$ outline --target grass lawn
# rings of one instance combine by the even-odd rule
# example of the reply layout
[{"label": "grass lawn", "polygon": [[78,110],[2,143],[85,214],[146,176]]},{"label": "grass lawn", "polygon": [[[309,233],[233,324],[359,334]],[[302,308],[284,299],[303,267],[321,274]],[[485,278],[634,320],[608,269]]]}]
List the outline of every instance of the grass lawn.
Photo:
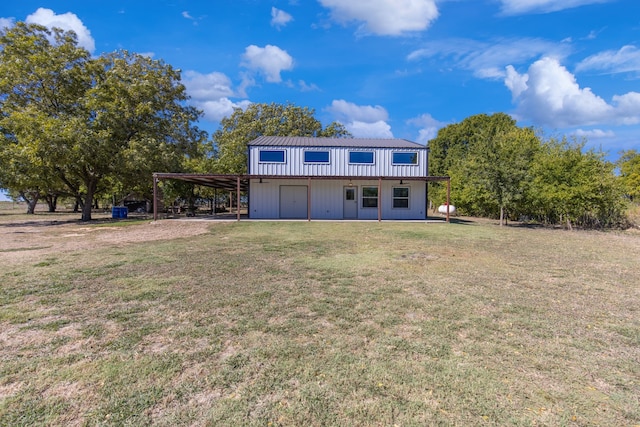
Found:
[{"label": "grass lawn", "polygon": [[[0,269],[0,425],[184,425],[315,426],[531,425],[640,426],[640,235],[636,232],[581,232],[498,226],[491,223],[248,222],[212,223],[208,233],[192,237],[54,253],[34,262],[6,265]],[[133,233],[140,223],[126,226]]]}]

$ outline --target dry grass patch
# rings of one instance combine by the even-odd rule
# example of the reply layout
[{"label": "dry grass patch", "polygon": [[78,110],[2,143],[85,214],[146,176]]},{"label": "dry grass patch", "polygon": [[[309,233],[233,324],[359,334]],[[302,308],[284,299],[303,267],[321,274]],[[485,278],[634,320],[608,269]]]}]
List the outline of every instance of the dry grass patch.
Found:
[{"label": "dry grass patch", "polygon": [[[87,251],[83,248],[45,257],[3,269],[0,296],[0,418],[11,425],[126,425],[634,425],[640,421],[640,325],[639,320],[640,236],[629,233],[598,233],[503,227],[481,224],[243,222],[205,225],[208,233],[148,242],[106,242]],[[146,223],[127,226],[128,234],[144,233]],[[201,227],[202,222],[180,222],[180,228]]]}]

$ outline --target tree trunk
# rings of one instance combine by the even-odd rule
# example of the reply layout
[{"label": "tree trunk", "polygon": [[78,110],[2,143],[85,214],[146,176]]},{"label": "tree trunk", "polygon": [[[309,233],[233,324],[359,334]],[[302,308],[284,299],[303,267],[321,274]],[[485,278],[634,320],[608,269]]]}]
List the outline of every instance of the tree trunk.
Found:
[{"label": "tree trunk", "polygon": [[24,199],[27,204],[27,214],[34,214],[35,210],[35,208],[40,197],[40,195],[38,191],[33,191],[29,192],[19,192],[19,195]]},{"label": "tree trunk", "polygon": [[81,221],[91,221],[92,217],[93,199],[97,186],[97,180],[92,180],[85,183],[87,190],[85,197],[84,203],[82,207],[82,216]]},{"label": "tree trunk", "polygon": [[52,213],[56,212],[58,196],[54,195],[48,195],[47,194],[46,199],[48,206],[48,212]]},{"label": "tree trunk", "polygon": [[500,208],[500,226],[503,226],[504,224],[504,208],[502,205]]},{"label": "tree trunk", "polygon": [[74,205],[73,212],[77,214],[84,205],[83,201],[80,195],[76,195]]}]

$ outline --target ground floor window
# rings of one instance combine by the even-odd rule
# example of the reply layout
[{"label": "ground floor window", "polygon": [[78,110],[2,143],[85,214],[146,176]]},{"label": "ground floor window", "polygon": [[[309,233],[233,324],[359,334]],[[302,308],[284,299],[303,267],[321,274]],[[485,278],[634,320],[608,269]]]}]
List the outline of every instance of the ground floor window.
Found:
[{"label": "ground floor window", "polygon": [[362,208],[378,208],[378,187],[372,187],[362,187]]},{"label": "ground floor window", "polygon": [[410,191],[409,187],[393,187],[393,208],[402,208],[409,209],[409,197]]}]

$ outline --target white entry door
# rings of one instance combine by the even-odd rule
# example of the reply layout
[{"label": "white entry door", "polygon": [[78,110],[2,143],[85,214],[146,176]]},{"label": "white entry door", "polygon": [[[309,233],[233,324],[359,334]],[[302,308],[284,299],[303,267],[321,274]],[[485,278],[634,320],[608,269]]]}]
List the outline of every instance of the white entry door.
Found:
[{"label": "white entry door", "polygon": [[358,206],[357,187],[345,186],[343,193],[343,219],[357,219],[358,213]]},{"label": "white entry door", "polygon": [[289,219],[307,219],[307,211],[308,207],[307,200],[307,186],[283,185],[280,188],[280,218]]}]

